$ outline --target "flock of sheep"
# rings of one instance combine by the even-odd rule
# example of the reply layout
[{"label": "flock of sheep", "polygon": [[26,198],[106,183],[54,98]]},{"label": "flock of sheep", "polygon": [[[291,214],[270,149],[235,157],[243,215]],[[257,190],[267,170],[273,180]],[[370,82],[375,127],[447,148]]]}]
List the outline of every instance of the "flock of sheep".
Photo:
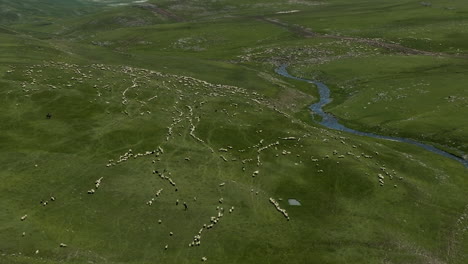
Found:
[{"label": "flock of sheep", "polygon": [[[395,177],[397,173],[396,172],[394,169],[392,172],[388,172],[388,171],[383,165],[380,169],[385,175],[385,177],[383,174],[379,173],[378,172],[378,177],[379,185],[383,187],[385,183],[384,181],[386,175],[392,181],[394,176]],[[393,184],[394,188],[397,188],[397,184]],[[403,177],[399,177],[399,180],[403,180]]]},{"label": "flock of sheep", "polygon": [[[190,244],[189,242],[189,247],[200,246],[201,244],[201,236],[204,230],[208,230],[214,227],[221,219],[224,215],[224,208],[219,206],[215,209],[218,211],[217,216],[214,216],[210,217],[210,224],[204,224],[202,228],[201,227],[197,235],[195,235],[193,240]],[[234,206],[233,206],[229,209],[229,213],[232,213],[234,210]],[[221,201],[222,197],[219,202],[222,203]]]},{"label": "flock of sheep", "polygon": [[285,209],[282,209],[279,204],[276,200],[270,197],[269,200],[275,207],[277,211],[278,211],[283,214],[284,217],[289,221],[290,219],[288,214]]},{"label": "flock of sheep", "polygon": [[[132,149],[129,149],[128,152],[127,152],[120,156],[118,160],[116,161],[112,160],[114,159],[109,160],[108,165],[107,163],[106,167],[110,167],[115,166],[120,163],[128,161],[128,159],[132,158],[136,159],[140,157],[151,155],[156,153],[156,150],[151,151],[147,151],[143,153],[139,153],[135,154],[132,153]],[[160,153],[163,153],[162,148],[159,147],[158,149]]]},{"label": "flock of sheep", "polygon": [[[235,86],[215,85],[188,77],[177,76],[178,82],[186,85],[200,85],[200,83],[205,86],[217,89],[219,92],[210,93],[210,95],[217,96],[226,96],[230,93],[238,93],[249,94],[244,90]],[[165,152],[160,146],[155,150],[134,154],[131,148],[116,160],[109,160],[106,167],[112,167],[127,161],[132,158],[135,159],[146,156],[154,155],[158,157]],[[200,246],[203,232],[212,228],[224,217],[224,208],[218,206],[218,212],[216,216],[211,216],[209,224],[204,224],[192,241],[188,247]],[[208,147],[213,154],[213,149],[203,140],[195,134],[196,126],[195,128],[194,119],[199,121],[200,117],[193,117],[193,108],[190,106],[186,106],[188,110],[187,119],[189,123],[189,133],[192,138]],[[261,153],[271,148],[276,148],[280,145],[279,140],[265,146],[262,138],[259,143],[251,148],[256,149],[257,167],[262,165],[260,157]],[[169,140],[172,135],[174,126],[182,121],[184,113],[176,108],[179,112],[179,116],[172,119],[172,123],[168,128],[166,140]],[[268,107],[289,118],[288,114],[270,105],[259,97],[251,100],[266,107]],[[136,78],[132,78],[132,87],[127,88],[122,95],[122,104],[127,105],[129,99],[125,96],[128,91],[139,86]],[[281,208],[279,203],[273,198],[268,199],[289,222],[290,218],[285,209]],[[174,187],[177,185],[171,177],[157,171],[152,172],[158,175],[161,179],[166,180]],[[123,70],[133,74],[137,71],[142,71],[149,75],[154,73],[158,76],[167,76],[154,72],[131,68],[130,67]],[[227,153],[219,156],[228,163],[229,159],[224,155],[229,155],[229,151],[234,147],[229,146],[225,148],[219,148],[219,152]],[[88,194],[94,194],[99,187],[103,178],[102,177],[95,181],[95,188],[89,190]],[[300,142],[301,138],[289,136],[277,138],[280,140]],[[102,70],[108,70],[111,68],[101,65],[94,66]],[[260,169],[253,170],[252,176],[255,177],[259,175]],[[280,154],[285,155],[291,154],[291,151],[283,150]],[[344,155],[338,155],[337,150],[332,153],[339,158],[344,158]],[[254,159],[243,159],[242,163],[252,162]],[[156,193],[156,197],[160,196],[163,189],[159,189]],[[154,197],[146,203],[150,205],[155,201]],[[28,215],[21,216],[21,221],[27,220]],[[379,174],[380,181],[383,186],[383,175]],[[224,199],[219,198],[218,202],[223,205]],[[228,213],[233,213],[235,208],[231,207]],[[372,156],[361,154],[366,158],[372,158]],[[62,242],[59,247],[68,247]],[[201,261],[206,261],[207,257],[203,257]],[[384,170],[384,173],[391,177],[388,172]],[[354,156],[350,151],[346,154]],[[222,187],[226,183],[222,183],[218,186]],[[254,91],[251,95],[258,96]],[[343,137],[340,142],[345,144]],[[168,249],[168,245],[165,245],[164,249]],[[187,209],[185,201],[183,206]],[[157,220],[160,225],[162,220]],[[246,150],[238,150],[242,153]],[[314,159],[311,161],[318,161],[318,159]],[[187,162],[191,159],[186,158]],[[178,205],[178,199],[175,204]],[[174,234],[170,232],[171,237]],[[243,167],[244,172],[246,167]],[[308,134],[303,137],[311,135]]]}]

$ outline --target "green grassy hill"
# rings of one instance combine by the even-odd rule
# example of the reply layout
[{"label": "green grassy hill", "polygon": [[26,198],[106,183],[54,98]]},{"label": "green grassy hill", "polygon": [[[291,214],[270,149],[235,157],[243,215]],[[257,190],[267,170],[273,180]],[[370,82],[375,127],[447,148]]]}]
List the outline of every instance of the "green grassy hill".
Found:
[{"label": "green grassy hill", "polygon": [[[468,257],[468,190],[467,170],[463,165],[410,144],[374,139],[328,129],[314,122],[307,107],[318,99],[315,85],[284,78],[273,72],[278,65],[287,62],[292,73],[329,84],[334,101],[325,108],[347,125],[360,130],[407,137],[432,144],[462,157],[467,151],[466,93],[463,87],[466,66],[464,34],[442,36],[448,23],[451,31],[464,31],[463,11],[466,6],[463,1],[438,2],[426,7],[416,2],[356,1],[353,6],[347,1],[222,1],[152,1],[143,3],[105,2],[35,3],[33,10],[20,3],[3,1],[18,13],[46,17],[50,24],[18,20],[1,21],[0,34],[0,182],[0,263],[16,264],[83,263],[134,264],[165,263],[331,263],[432,263],[463,264]],[[396,42],[409,36],[400,29],[402,24],[409,30],[420,30],[423,16],[439,26],[427,27],[420,34],[440,36],[426,42]],[[455,7],[459,17],[439,13],[441,6]],[[300,201],[300,207],[289,204],[289,199]],[[377,10],[388,11],[390,15],[376,15]],[[414,24],[402,18],[414,17]]]}]

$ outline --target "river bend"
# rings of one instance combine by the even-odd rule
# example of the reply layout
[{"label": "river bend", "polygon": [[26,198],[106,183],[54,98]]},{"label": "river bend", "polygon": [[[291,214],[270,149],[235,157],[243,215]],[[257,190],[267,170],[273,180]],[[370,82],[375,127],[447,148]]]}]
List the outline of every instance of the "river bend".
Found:
[{"label": "river bend", "polygon": [[459,162],[468,168],[468,161],[459,157],[430,145],[419,142],[411,139],[398,137],[394,137],[359,131],[354,129],[349,128],[340,123],[337,118],[323,110],[323,107],[327,104],[331,102],[330,89],[323,83],[318,81],[310,80],[293,76],[288,73],[286,65],[282,65],[275,70],[275,72],[285,77],[317,85],[319,93],[319,102],[312,104],[309,108],[316,114],[320,116],[323,119],[318,123],[328,128],[362,136],[363,136],[406,143],[415,145],[429,151],[437,154],[441,156],[455,160]]}]

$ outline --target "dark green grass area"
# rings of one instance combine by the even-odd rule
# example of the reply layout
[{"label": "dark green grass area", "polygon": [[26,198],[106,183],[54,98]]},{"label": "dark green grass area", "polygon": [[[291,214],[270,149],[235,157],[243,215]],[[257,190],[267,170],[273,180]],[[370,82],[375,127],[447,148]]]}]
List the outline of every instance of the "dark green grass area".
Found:
[{"label": "dark green grass area", "polygon": [[[83,263],[136,264],[163,263],[196,263],[207,257],[207,263],[409,263],[422,264],[431,263],[464,264],[467,254],[468,185],[466,170],[460,163],[407,144],[357,136],[326,129],[314,123],[307,106],[319,99],[314,85],[281,77],[273,71],[280,64],[287,63],[292,74],[323,81],[330,86],[334,100],[326,109],[336,115],[348,126],[363,130],[412,138],[442,147],[457,154],[467,151],[465,59],[445,56],[405,56],[398,52],[350,40],[302,36],[301,31],[269,22],[261,18],[273,18],[324,33],[358,37],[376,37],[429,51],[464,52],[464,3],[460,1],[440,1],[427,8],[417,2],[357,1],[351,3],[339,0],[323,2],[305,1],[149,1],[161,10],[143,8],[137,4],[109,6],[130,1],[77,1],[61,7],[36,4],[32,10],[24,4],[3,1],[18,14],[37,14],[25,20],[10,20],[0,28],[0,206],[0,263],[16,264]],[[273,197],[290,217],[289,221],[269,202]],[[201,246],[189,246],[202,227]],[[116,164],[129,151],[142,155]],[[433,40],[413,40],[409,31],[416,31],[417,39],[433,35]],[[212,217],[218,222],[212,228],[202,228]],[[297,199],[302,206],[288,205],[288,199]],[[80,14],[69,11],[73,7],[82,7]],[[385,179],[382,187],[379,183],[379,173]],[[293,10],[299,12],[280,14],[276,12]],[[172,179],[174,186],[158,172]],[[95,182],[103,177],[98,189]]]}]

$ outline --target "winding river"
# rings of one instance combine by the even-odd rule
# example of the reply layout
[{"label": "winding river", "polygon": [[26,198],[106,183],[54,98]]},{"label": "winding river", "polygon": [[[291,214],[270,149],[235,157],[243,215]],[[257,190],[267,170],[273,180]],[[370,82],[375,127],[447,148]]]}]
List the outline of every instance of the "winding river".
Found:
[{"label": "winding river", "polygon": [[430,145],[406,138],[386,136],[355,130],[347,127],[339,123],[338,119],[323,110],[323,107],[327,104],[331,102],[330,89],[323,83],[317,81],[300,78],[290,75],[287,70],[287,65],[282,65],[275,70],[275,72],[285,77],[317,85],[319,93],[320,100],[309,107],[314,113],[322,117],[322,120],[318,123],[328,128],[351,133],[357,135],[381,139],[394,141],[412,144],[447,158],[455,160],[463,164],[468,169],[468,160],[466,160]]}]

